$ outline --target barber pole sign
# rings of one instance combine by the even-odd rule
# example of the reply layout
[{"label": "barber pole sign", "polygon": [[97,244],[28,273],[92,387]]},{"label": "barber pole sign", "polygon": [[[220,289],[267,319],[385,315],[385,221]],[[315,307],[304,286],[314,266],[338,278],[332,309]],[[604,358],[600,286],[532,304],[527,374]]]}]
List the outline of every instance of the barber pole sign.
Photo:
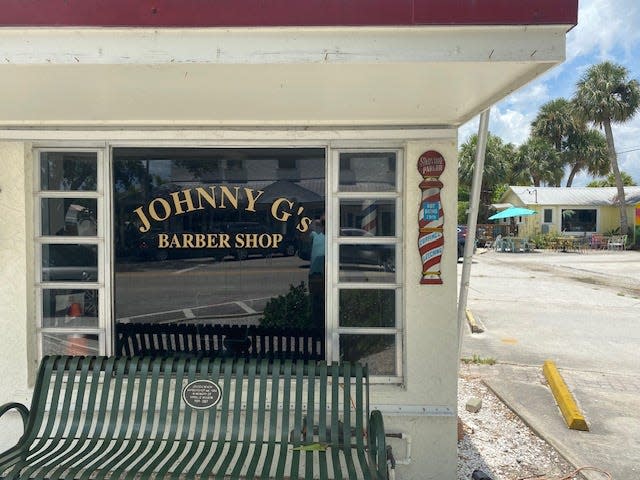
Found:
[{"label": "barber pole sign", "polygon": [[442,284],[441,273],[441,261],[444,244],[444,237],[443,233],[444,217],[441,200],[441,190],[443,186],[442,182],[438,179],[445,169],[445,161],[442,155],[436,151],[427,151],[419,157],[417,167],[424,180],[419,185],[422,192],[422,198],[419,213],[419,234],[418,243],[422,264],[421,284]]},{"label": "barber pole sign", "polygon": [[375,201],[371,200],[364,200],[362,207],[362,215],[361,228],[366,231],[375,236],[377,228],[377,209]]}]

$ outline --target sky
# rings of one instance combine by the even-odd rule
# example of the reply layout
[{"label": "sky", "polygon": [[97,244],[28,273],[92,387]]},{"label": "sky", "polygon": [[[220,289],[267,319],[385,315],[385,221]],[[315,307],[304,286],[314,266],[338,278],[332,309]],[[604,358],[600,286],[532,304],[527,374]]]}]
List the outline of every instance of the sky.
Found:
[{"label": "sky", "polygon": [[[627,68],[630,78],[640,81],[640,0],[579,0],[578,25],[566,34],[566,60],[540,77],[493,106],[490,112],[489,131],[507,141],[519,146],[526,141],[530,132],[530,124],[537,114],[540,106],[554,99],[561,97],[569,99],[574,95],[576,83],[590,66],[605,61],[611,61]],[[631,175],[635,182],[640,186],[640,110],[631,120],[623,124],[613,124],[613,133],[620,169]],[[461,127],[459,138],[462,144],[472,135],[477,133],[479,121],[478,116]],[[573,186],[584,186],[593,178],[581,173],[573,182]],[[566,175],[562,184],[566,183]]]}]

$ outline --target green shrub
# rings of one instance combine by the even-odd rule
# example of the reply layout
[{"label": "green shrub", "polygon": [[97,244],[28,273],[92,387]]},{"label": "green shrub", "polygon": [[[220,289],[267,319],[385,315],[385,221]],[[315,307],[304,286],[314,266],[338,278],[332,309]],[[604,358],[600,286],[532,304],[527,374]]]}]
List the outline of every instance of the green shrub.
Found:
[{"label": "green shrub", "polygon": [[534,235],[529,239],[536,245],[536,248],[543,249],[547,249],[562,236],[556,232],[551,232],[546,234],[538,233]]},{"label": "green shrub", "polygon": [[310,304],[310,300],[305,283],[303,281],[297,286],[290,285],[289,293],[270,299],[266,304],[263,312],[263,316],[260,320],[260,325],[268,327],[278,327],[307,328],[312,326]]}]

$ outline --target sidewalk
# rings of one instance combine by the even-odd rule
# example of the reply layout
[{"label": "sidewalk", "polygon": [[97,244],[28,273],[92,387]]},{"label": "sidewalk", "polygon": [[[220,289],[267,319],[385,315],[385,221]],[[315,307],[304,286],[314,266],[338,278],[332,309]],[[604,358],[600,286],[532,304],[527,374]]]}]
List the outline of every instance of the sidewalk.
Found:
[{"label": "sidewalk", "polygon": [[[627,368],[636,362],[626,363],[626,372],[615,368],[616,344],[607,344],[605,340],[598,346],[581,341],[583,337],[597,337],[598,333],[589,326],[590,332],[571,331],[568,335],[561,330],[565,319],[580,314],[580,300],[585,294],[592,296],[591,301],[597,303],[600,296],[625,300],[627,308],[640,310],[640,251],[602,251],[578,253],[548,252],[518,253],[499,253],[491,251],[474,258],[471,285],[482,290],[476,294],[477,310],[483,308],[489,336],[464,334],[474,340],[473,348],[487,347],[483,354],[496,356],[499,363],[493,366],[473,366],[489,388],[534,431],[576,467],[592,466],[607,470],[615,480],[640,479],[640,387],[640,353],[637,358],[638,369]],[[538,339],[549,350],[548,344],[563,350],[564,361],[558,364],[558,368],[589,424],[590,433],[569,430],[542,375],[540,358],[528,357],[520,361],[508,359],[506,364],[496,348],[495,336],[520,336],[512,328],[536,328],[541,312],[535,308],[549,310],[544,319],[557,327],[543,330]],[[531,289],[549,281],[549,277],[557,279],[558,289],[545,289],[546,297],[533,305],[521,305],[501,299],[493,302],[489,314],[479,298],[497,287],[495,283],[503,281],[503,288],[519,290],[529,277]],[[591,354],[596,358],[609,358],[606,366],[595,361],[583,368],[578,360],[568,367],[568,355],[575,343],[576,358]],[[590,318],[584,325],[591,325],[601,314],[585,301],[583,315]],[[588,480],[606,480],[606,475],[590,471],[582,474]],[[571,284],[576,292],[574,303],[563,305],[571,291]],[[519,344],[512,346],[512,353],[525,343],[524,331]],[[499,268],[512,273],[494,277]],[[631,328],[631,340],[637,336],[637,328]],[[474,300],[470,298],[469,307],[474,311]],[[565,317],[560,312],[562,308],[568,309]],[[474,268],[479,278],[474,280]],[[611,316],[602,321],[612,322]]]},{"label": "sidewalk", "polygon": [[[640,376],[632,377],[621,375],[613,379],[609,373],[606,378],[596,372],[577,372],[564,369],[561,372],[571,391],[578,400],[589,421],[590,432],[582,432],[568,429],[561,415],[551,392],[541,379],[541,368],[499,364],[490,370],[486,369],[483,373],[484,383],[539,436],[557,450],[560,455],[576,467],[593,466],[608,471],[614,480],[640,479],[640,421],[634,413],[640,405],[638,394],[640,390]],[[605,480],[607,476],[593,471],[585,471],[582,475],[588,480]],[[609,422],[615,423],[616,430],[606,428]]]}]

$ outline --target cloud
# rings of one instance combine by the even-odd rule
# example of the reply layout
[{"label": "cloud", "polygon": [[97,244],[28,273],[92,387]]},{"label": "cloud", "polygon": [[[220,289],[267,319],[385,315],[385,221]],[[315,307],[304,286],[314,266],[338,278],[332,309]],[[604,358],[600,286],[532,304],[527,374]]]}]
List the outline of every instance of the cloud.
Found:
[{"label": "cloud", "polygon": [[640,185],[640,134],[640,112],[638,112],[633,119],[623,124],[614,124],[612,127],[614,138],[615,146],[618,153],[618,161],[620,169],[631,175],[636,184]]},{"label": "cloud", "polygon": [[640,7],[637,0],[581,0],[579,11],[578,24],[567,36],[567,60],[570,61],[579,56],[597,55],[599,61],[604,60],[611,56],[612,52],[621,47],[627,60],[631,60],[636,49],[633,45],[640,42],[640,31],[637,27],[640,23]]}]

